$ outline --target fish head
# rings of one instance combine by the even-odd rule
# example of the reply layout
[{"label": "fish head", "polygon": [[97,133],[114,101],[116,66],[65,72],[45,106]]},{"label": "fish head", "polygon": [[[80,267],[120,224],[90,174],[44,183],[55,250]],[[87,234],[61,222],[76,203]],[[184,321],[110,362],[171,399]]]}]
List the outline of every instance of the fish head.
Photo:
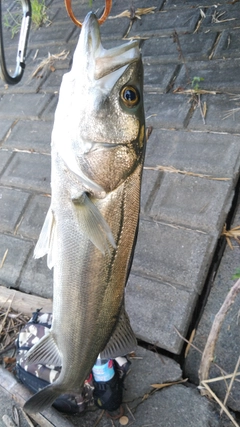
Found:
[{"label": "fish head", "polygon": [[[89,12],[84,21],[77,46],[74,53],[71,71],[64,75],[60,91],[59,101],[55,117],[55,139],[61,147],[61,156],[70,164],[72,153],[81,161],[85,155],[92,154],[92,152],[124,145],[133,144],[136,152],[143,150],[144,138],[143,79],[143,70],[138,41],[131,41],[110,49],[105,49],[102,44],[99,26],[96,16],[93,12]],[[84,174],[88,172],[86,166]],[[139,134],[141,142],[139,146]],[[117,156],[123,158],[123,154]],[[99,178],[95,177],[96,183]],[[69,158],[69,162],[65,159]]]}]

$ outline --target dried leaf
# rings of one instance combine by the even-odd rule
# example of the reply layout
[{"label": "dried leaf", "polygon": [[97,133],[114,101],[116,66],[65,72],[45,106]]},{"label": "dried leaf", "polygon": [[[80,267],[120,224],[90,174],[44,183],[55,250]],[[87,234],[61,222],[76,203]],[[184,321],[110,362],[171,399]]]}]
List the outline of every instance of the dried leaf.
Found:
[{"label": "dried leaf", "polygon": [[188,343],[186,347],[184,357],[186,358],[188,354],[192,343],[196,332],[196,329],[193,329],[190,336]]},{"label": "dried leaf", "polygon": [[184,383],[188,381],[188,378],[185,379],[173,382],[166,383],[160,384],[153,384],[150,386],[156,389],[162,389],[166,387],[179,384]]}]

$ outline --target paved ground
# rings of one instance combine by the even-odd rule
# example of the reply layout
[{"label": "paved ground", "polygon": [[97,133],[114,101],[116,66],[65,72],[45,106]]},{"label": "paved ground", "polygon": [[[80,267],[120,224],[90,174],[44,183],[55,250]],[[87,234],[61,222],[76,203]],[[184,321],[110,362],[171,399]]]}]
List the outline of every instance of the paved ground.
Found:
[{"label": "paved ground", "polygon": [[[140,37],[145,71],[145,108],[147,125],[154,128],[148,142],[143,180],[140,231],[132,271],[127,289],[127,307],[135,332],[140,339],[156,346],[172,357],[180,355],[183,343],[175,328],[184,336],[189,332],[194,314],[200,310],[201,297],[212,262],[217,256],[218,242],[238,187],[240,156],[240,82],[239,77],[240,3],[220,0],[216,2],[189,0],[179,2],[170,0],[135,0],[132,6],[139,7],[156,6],[155,13],[146,15],[134,21],[127,37]],[[11,88],[0,83],[0,260],[6,258],[0,270],[0,283],[22,291],[48,297],[52,296],[52,273],[47,269],[45,260],[32,260],[32,253],[50,202],[50,148],[51,132],[61,78],[68,68],[80,32],[68,19],[62,0],[52,0],[49,4],[50,25],[31,32],[26,70],[22,83]],[[108,19],[102,28],[103,45],[107,48],[120,43],[130,24],[129,18]],[[57,61],[32,79],[31,74],[48,53],[57,54],[64,50],[69,51],[67,59]],[[8,62],[13,68],[16,54],[16,39],[11,40],[8,31],[5,42]],[[88,1],[73,1],[74,12],[82,19],[88,10]],[[130,6],[132,2],[128,0],[118,2],[114,0],[111,16],[115,16]],[[157,423],[161,426],[181,425],[178,418],[167,423],[165,419]],[[161,409],[163,404],[158,393],[152,407]],[[147,420],[143,425],[141,412],[135,426],[148,425]],[[229,275],[239,266],[237,255]],[[188,92],[193,88],[202,90],[196,96]],[[197,383],[197,366],[191,381]],[[104,2],[99,0],[92,3],[96,8]],[[12,2],[8,6],[12,12],[17,9]],[[197,425],[206,426],[207,422],[202,419]],[[231,408],[240,411],[239,405]],[[149,425],[156,425],[152,419]]]}]

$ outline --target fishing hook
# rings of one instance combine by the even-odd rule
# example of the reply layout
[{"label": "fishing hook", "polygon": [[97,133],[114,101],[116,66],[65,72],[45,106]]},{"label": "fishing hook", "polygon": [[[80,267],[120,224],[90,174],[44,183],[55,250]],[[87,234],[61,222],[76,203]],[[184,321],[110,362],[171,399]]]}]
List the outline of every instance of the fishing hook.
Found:
[{"label": "fishing hook", "polygon": [[[103,24],[107,18],[110,12],[112,5],[112,0],[105,0],[105,7],[104,11],[102,15],[98,20],[99,25]],[[71,5],[71,0],[65,0],[65,4],[67,12],[70,18],[71,18],[75,25],[82,27],[82,23],[76,19],[75,15],[73,13]]]},{"label": "fishing hook", "polygon": [[20,33],[17,52],[15,73],[11,76],[8,71],[6,65],[4,49],[3,37],[2,24],[2,0],[0,0],[0,75],[3,80],[8,84],[13,85],[17,84],[22,78],[24,72],[25,66],[25,58],[31,22],[31,4],[30,0],[21,0],[22,4],[22,11],[23,15]]}]

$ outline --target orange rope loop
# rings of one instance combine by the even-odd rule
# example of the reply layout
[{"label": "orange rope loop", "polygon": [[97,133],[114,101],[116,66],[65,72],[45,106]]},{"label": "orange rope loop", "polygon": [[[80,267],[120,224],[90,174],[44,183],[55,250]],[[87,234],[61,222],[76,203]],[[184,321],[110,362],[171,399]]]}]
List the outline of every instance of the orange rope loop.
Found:
[{"label": "orange rope loop", "polygon": [[[65,0],[65,4],[67,12],[69,16],[76,26],[82,27],[82,23],[76,19],[75,15],[73,13],[71,4],[71,0]],[[98,20],[99,25],[103,24],[107,18],[110,12],[112,5],[112,0],[105,0],[105,7],[104,11],[102,15]]]}]

